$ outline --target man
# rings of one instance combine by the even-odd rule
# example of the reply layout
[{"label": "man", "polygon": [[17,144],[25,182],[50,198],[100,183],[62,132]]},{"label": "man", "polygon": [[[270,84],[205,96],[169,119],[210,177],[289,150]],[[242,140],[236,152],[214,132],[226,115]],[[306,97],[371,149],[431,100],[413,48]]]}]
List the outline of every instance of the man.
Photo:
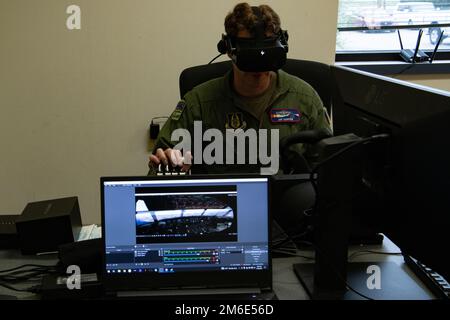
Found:
[{"label": "man", "polygon": [[[250,129],[257,130],[261,129],[278,130],[280,139],[297,132],[314,129],[327,129],[331,131],[327,115],[319,96],[309,84],[280,70],[260,70],[263,66],[238,66],[240,61],[230,47],[238,44],[251,45],[252,41],[245,41],[263,37],[269,41],[283,41],[287,52],[287,34],[282,30],[279,16],[267,5],[252,7],[246,3],[239,3],[227,16],[225,20],[226,35],[218,46],[233,59],[233,68],[223,77],[206,82],[186,94],[162,129],[158,137],[154,154],[150,156],[149,168],[151,174],[159,165],[177,167],[184,171],[190,170],[192,153],[182,153],[172,148],[179,142],[170,140],[175,129],[184,128],[194,133],[194,121],[202,121],[202,130],[215,128],[221,131],[242,129],[242,133]],[[222,173],[255,172],[262,164],[253,165],[247,162],[246,165],[229,164],[197,165],[193,167],[195,173]],[[290,148],[302,155],[306,150],[302,144]],[[234,158],[240,156],[239,152],[235,150]],[[198,163],[195,158],[199,156],[194,154],[194,163]],[[253,71],[244,71],[240,69],[248,69]],[[247,154],[246,160],[252,156]],[[250,142],[246,141],[247,148]],[[261,56],[265,51],[261,50]]]}]

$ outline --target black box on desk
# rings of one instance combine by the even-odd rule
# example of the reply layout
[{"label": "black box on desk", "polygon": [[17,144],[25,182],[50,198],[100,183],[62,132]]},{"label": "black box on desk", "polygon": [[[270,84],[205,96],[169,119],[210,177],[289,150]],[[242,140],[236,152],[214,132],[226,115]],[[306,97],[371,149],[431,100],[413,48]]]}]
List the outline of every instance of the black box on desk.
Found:
[{"label": "black box on desk", "polygon": [[77,197],[65,198],[35,202],[27,204],[20,217],[16,222],[16,227],[22,254],[32,254],[57,251],[59,245],[74,242],[78,237],[82,226],[79,206]]},{"label": "black box on desk", "polygon": [[20,215],[0,215],[0,250],[9,249],[15,249],[19,247],[17,233],[15,224],[19,216]]}]

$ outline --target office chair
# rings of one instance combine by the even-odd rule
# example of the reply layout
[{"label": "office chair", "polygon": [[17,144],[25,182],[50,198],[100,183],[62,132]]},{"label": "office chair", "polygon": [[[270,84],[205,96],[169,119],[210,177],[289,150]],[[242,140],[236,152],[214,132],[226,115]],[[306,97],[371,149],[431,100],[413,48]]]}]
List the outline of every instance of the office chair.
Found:
[{"label": "office chair", "polygon": [[[282,69],[292,75],[296,76],[310,84],[316,90],[329,114],[331,114],[332,98],[332,82],[331,69],[329,65],[318,62],[303,60],[288,59],[286,64]],[[226,61],[207,65],[203,65],[191,67],[182,71],[179,80],[180,95],[182,99],[185,94],[197,86],[209,80],[223,76],[228,71],[232,68],[232,61]],[[306,229],[309,223],[301,216],[294,215],[290,216],[279,214],[275,218],[286,231],[289,225],[295,227],[288,230],[294,234],[298,234],[300,229],[300,234],[307,234]],[[301,206],[305,208],[311,208],[315,194],[311,184],[307,183],[303,183],[290,191],[285,189],[287,198],[299,192],[303,194]],[[284,171],[285,168],[293,168],[292,163],[298,163],[300,168],[296,168],[295,172],[302,171],[307,167],[303,158],[300,160],[298,156],[281,162]],[[276,206],[280,212],[289,212],[290,208],[285,208],[278,202]],[[313,140],[316,132],[305,132],[309,142]],[[288,141],[282,141],[280,147],[284,148],[284,145],[292,143],[292,139]],[[300,210],[297,206],[293,212]],[[300,202],[295,202],[298,207]],[[280,197],[284,194],[281,192]]]},{"label": "office chair", "polygon": [[[329,114],[331,114],[332,86],[331,75],[331,70],[329,65],[319,62],[304,60],[288,59],[286,64],[282,69],[292,75],[296,76],[310,84],[317,92],[321,98],[323,103]],[[202,65],[188,68],[182,71],[179,80],[180,95],[182,99],[185,94],[196,86],[209,80],[223,76],[226,72],[232,68],[232,64],[231,61],[225,61],[223,62],[215,63],[208,65]]]}]

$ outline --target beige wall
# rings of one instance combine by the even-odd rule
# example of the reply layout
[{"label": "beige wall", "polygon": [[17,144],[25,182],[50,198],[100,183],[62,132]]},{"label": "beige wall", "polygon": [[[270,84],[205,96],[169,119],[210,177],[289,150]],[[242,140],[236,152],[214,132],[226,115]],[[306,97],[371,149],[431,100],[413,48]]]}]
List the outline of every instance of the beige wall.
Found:
[{"label": "beige wall", "polygon": [[[103,175],[141,175],[147,173],[147,126],[152,117],[170,114],[178,99],[178,75],[184,67],[207,63],[216,53],[216,44],[223,30],[223,17],[238,1],[210,0],[38,0],[0,0],[0,147],[0,214],[20,213],[27,202],[75,195],[79,197],[84,223],[100,223],[99,177]],[[280,14],[285,28],[289,30],[291,38],[290,57],[316,60],[331,63],[334,59],[337,0],[276,0],[251,2],[252,4],[269,3]],[[66,27],[66,7],[70,4],[79,4],[82,11],[82,30],[69,32]],[[320,26],[310,27],[318,22]]]}]

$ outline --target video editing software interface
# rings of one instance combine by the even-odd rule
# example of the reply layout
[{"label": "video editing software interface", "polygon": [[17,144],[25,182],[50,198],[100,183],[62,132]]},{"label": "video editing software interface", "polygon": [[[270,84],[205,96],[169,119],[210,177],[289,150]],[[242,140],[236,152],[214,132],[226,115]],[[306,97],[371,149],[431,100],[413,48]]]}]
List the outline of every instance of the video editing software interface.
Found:
[{"label": "video editing software interface", "polygon": [[222,179],[193,179],[130,181],[103,181],[104,201],[104,212],[106,255],[106,272],[110,274],[119,273],[171,273],[201,271],[265,270],[269,268],[268,187],[268,178],[226,178]]}]

